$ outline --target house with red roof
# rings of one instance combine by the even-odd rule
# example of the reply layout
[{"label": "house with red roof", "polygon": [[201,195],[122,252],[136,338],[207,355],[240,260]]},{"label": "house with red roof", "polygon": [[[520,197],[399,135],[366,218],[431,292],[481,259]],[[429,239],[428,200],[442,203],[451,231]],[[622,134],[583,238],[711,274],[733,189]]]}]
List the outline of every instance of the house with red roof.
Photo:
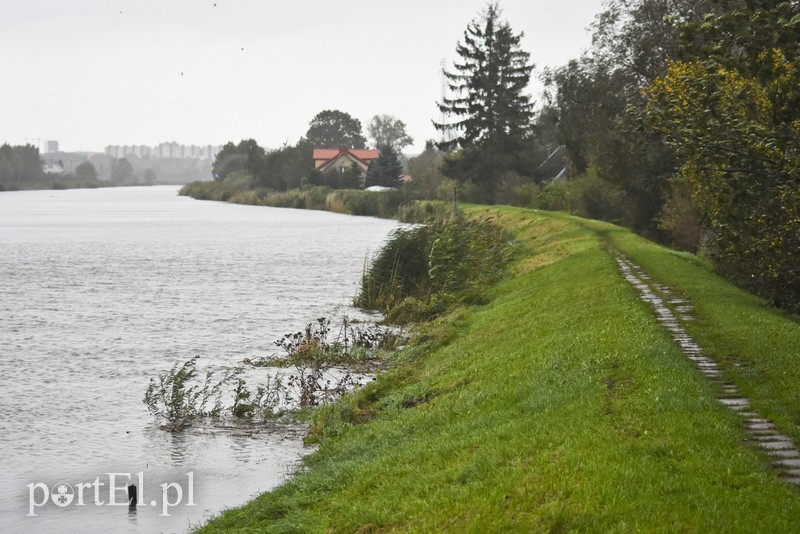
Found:
[{"label": "house with red roof", "polygon": [[313,157],[315,164],[315,169],[325,173],[335,170],[343,172],[351,167],[355,166],[361,170],[362,174],[365,174],[370,163],[379,157],[380,151],[376,149],[314,149],[313,153]]}]

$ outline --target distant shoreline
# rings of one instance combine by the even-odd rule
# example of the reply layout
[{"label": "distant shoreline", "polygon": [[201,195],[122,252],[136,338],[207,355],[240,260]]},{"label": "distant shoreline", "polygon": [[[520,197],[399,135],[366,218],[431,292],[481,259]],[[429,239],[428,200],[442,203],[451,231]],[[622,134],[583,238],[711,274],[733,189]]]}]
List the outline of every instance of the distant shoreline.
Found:
[{"label": "distant shoreline", "polygon": [[28,187],[13,189],[4,189],[0,188],[0,193],[26,191],[58,191],[67,190],[90,189],[112,188],[123,187],[142,187],[165,186],[171,186],[180,187],[186,185],[182,183],[171,183],[159,182],[151,184],[141,184],[139,183],[125,184],[114,183],[103,181],[96,184],[77,185],[73,184],[54,184],[48,187],[43,186],[39,187]]}]

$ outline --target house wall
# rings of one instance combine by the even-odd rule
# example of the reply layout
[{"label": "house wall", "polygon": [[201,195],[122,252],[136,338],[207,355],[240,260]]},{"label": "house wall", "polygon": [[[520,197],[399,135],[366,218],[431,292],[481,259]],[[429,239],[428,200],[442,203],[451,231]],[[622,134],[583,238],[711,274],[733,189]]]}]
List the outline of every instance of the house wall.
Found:
[{"label": "house wall", "polygon": [[343,166],[348,167],[355,165],[359,167],[362,172],[366,172],[367,166],[356,160],[352,159],[348,154],[342,154],[335,159],[331,165],[331,168],[338,169]]}]

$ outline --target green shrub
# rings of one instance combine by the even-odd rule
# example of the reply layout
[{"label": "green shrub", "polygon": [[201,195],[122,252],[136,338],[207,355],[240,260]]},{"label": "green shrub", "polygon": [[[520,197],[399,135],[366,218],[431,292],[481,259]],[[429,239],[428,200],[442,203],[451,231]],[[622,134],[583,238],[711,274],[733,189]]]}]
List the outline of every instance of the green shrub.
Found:
[{"label": "green shrub", "polygon": [[673,245],[684,250],[695,253],[699,250],[702,243],[703,231],[700,212],[693,199],[689,185],[678,179],[673,179],[670,185],[670,189],[666,200],[658,218],[658,227],[669,235]]},{"label": "green shrub", "polygon": [[502,176],[495,195],[495,200],[497,204],[504,204],[523,207],[534,207],[537,198],[540,192],[540,187],[531,179],[523,176],[513,171],[506,173]]},{"label": "green shrub", "polygon": [[562,211],[583,217],[623,224],[628,222],[629,215],[628,202],[624,191],[617,186],[590,173],[579,178],[554,181],[547,185],[536,198],[536,207],[551,211]]}]

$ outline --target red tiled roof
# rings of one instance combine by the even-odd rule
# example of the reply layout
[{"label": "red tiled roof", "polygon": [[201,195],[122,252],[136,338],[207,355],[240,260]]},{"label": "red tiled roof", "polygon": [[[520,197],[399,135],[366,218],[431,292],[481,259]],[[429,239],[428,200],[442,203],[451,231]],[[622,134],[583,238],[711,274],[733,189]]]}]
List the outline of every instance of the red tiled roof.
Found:
[{"label": "red tiled roof", "polygon": [[380,151],[376,149],[352,149],[348,152],[361,160],[366,161],[379,158]]},{"label": "red tiled roof", "polygon": [[340,151],[337,149],[314,149],[313,154],[313,160],[320,160],[324,159],[325,160],[332,159],[339,155]]},{"label": "red tiled roof", "polygon": [[331,160],[344,153],[348,153],[356,158],[365,162],[368,162],[379,157],[381,151],[374,149],[314,149],[313,154],[313,160]]}]

